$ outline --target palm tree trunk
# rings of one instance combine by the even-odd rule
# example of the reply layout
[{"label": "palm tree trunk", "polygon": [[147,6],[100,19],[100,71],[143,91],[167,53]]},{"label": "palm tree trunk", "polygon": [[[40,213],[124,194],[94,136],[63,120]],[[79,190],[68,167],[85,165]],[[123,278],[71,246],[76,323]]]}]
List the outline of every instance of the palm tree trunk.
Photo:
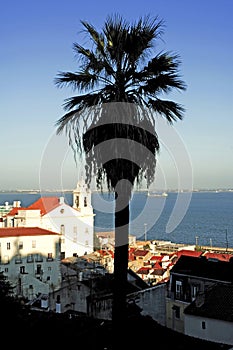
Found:
[{"label": "palm tree trunk", "polygon": [[126,300],[127,292],[127,283],[128,261],[128,253],[129,241],[128,237],[129,233],[129,202],[130,198],[131,188],[125,188],[124,189],[124,185],[115,192],[115,239],[114,266],[114,277],[113,300],[112,314],[113,336],[114,336],[113,343],[113,349],[119,349],[120,342],[122,345],[122,336],[124,332],[126,327],[127,313],[127,304]]}]

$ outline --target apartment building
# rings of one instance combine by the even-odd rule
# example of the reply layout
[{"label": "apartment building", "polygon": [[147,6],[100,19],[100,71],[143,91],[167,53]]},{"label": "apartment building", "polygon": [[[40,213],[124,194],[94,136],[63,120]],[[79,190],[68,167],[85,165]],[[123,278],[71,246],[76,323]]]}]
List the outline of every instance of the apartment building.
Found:
[{"label": "apartment building", "polygon": [[211,255],[202,255],[198,257],[181,255],[170,271],[170,277],[168,291],[166,299],[166,326],[176,331],[202,339],[233,345],[233,319],[232,315],[233,303],[232,293],[233,277],[233,257],[225,261],[216,258],[216,253],[215,258],[211,258]]},{"label": "apartment building", "polygon": [[53,291],[60,287],[61,283],[60,260],[61,235],[57,233],[37,227],[10,227],[6,228],[0,228],[0,270],[7,278],[14,288],[14,294],[25,299],[31,300],[37,297],[39,294],[47,296]]}]

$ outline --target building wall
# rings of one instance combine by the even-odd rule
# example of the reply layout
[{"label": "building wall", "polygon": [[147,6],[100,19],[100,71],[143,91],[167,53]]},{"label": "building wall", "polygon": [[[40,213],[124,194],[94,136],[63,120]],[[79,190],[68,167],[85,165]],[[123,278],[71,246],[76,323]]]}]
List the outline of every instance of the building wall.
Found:
[{"label": "building wall", "polygon": [[63,240],[61,250],[65,252],[65,257],[70,257],[76,254],[79,256],[92,252],[93,252],[94,240],[94,214],[84,215],[75,209],[65,204],[61,205],[42,217],[41,223],[41,227],[51,230],[51,231],[61,233],[63,237]]},{"label": "building wall", "polygon": [[[14,221],[14,227],[41,227],[41,221],[40,210],[29,209],[25,210],[21,209],[23,210],[19,210],[17,217],[14,217],[13,223]],[[12,221],[7,216],[7,227],[13,226],[12,223]]]},{"label": "building wall", "polygon": [[67,267],[61,266],[63,273],[63,280],[61,286],[58,290],[52,292],[49,296],[49,307],[51,311],[56,311],[56,306],[58,298],[60,302],[60,312],[63,313],[69,310],[71,310],[87,314],[87,299],[90,294],[90,289],[86,282],[83,283],[82,279],[81,274],[75,273]]},{"label": "building wall", "polygon": [[61,283],[60,260],[59,235],[53,235],[29,236],[3,237],[0,239],[1,253],[1,258],[0,269],[8,279],[15,287],[15,294],[23,296],[33,298],[39,293],[43,293],[48,292],[53,289],[59,288]]},{"label": "building wall", "polygon": [[136,303],[137,305],[143,309],[142,314],[151,316],[153,320],[157,321],[161,325],[165,326],[166,322],[166,301],[165,297],[166,293],[166,284],[161,284],[157,285],[130,295],[129,298],[131,298],[135,297]]},{"label": "building wall", "polygon": [[[160,324],[165,325],[166,318],[165,313],[165,285],[162,284],[148,289],[129,294],[127,297],[128,303],[134,303],[142,309],[142,315],[149,316]],[[105,297],[99,298],[93,298],[93,305],[87,305],[89,314],[97,318],[110,320],[112,316],[112,295],[106,295]]]},{"label": "building wall", "polygon": [[184,311],[185,307],[190,303],[181,302],[183,301],[174,300],[170,298],[166,298],[166,326],[178,332],[184,333]]},{"label": "building wall", "polygon": [[[233,322],[228,322],[224,321],[198,317],[189,315],[185,315],[185,330],[184,332],[186,335],[202,339],[214,342],[226,344],[233,345]],[[203,321],[205,326],[203,328]]]}]

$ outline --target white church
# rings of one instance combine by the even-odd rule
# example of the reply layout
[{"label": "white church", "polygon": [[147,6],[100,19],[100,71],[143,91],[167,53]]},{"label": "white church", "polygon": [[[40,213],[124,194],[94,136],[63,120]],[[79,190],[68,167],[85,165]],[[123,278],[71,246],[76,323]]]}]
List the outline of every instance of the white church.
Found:
[{"label": "white church", "polygon": [[93,252],[94,246],[94,217],[93,208],[91,202],[91,192],[88,188],[84,180],[82,179],[77,183],[77,187],[73,191],[73,205],[71,206],[65,203],[64,197],[52,197],[46,196],[42,197],[28,207],[24,208],[20,206],[20,202],[16,201],[16,206],[14,206],[6,216],[5,221],[3,224],[4,227],[37,227],[61,234],[61,259],[73,256],[81,256]]}]

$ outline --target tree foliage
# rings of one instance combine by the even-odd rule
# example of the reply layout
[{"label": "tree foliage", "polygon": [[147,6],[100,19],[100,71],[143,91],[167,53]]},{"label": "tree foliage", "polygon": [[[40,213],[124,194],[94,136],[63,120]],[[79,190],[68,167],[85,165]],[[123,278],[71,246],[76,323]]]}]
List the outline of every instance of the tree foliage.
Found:
[{"label": "tree foliage", "polygon": [[[171,124],[175,121],[183,118],[184,108],[179,104],[163,97],[174,89],[180,91],[185,90],[186,86],[179,74],[180,60],[179,55],[171,52],[156,52],[156,44],[164,32],[164,22],[157,17],[145,16],[140,18],[134,23],[130,23],[121,16],[117,14],[107,17],[102,29],[98,31],[94,26],[86,21],[80,21],[88,40],[85,46],[80,43],[73,43],[74,53],[78,63],[77,72],[59,72],[54,83],[59,87],[71,87],[77,94],[65,100],[64,105],[65,114],[56,122],[58,134],[65,131],[69,137],[70,144],[73,148],[76,155],[85,151],[87,163],[86,169],[89,183],[94,175],[97,180],[97,184],[99,188],[107,177],[108,189],[113,189],[118,179],[124,177],[126,172],[133,175],[133,182],[135,178],[139,184],[145,176],[148,186],[154,180],[156,161],[156,154],[159,150],[159,141],[156,132],[156,116],[162,116]],[[145,147],[140,149],[137,159],[132,162],[117,162],[116,159],[123,158],[118,141],[118,148],[111,142],[112,161],[103,162],[103,149],[96,149],[96,145],[110,138],[124,138],[129,140],[128,150],[133,142],[143,144]],[[144,157],[146,148],[150,151],[149,157]],[[134,148],[129,156],[136,155]],[[110,108],[109,104],[114,104]]]}]

